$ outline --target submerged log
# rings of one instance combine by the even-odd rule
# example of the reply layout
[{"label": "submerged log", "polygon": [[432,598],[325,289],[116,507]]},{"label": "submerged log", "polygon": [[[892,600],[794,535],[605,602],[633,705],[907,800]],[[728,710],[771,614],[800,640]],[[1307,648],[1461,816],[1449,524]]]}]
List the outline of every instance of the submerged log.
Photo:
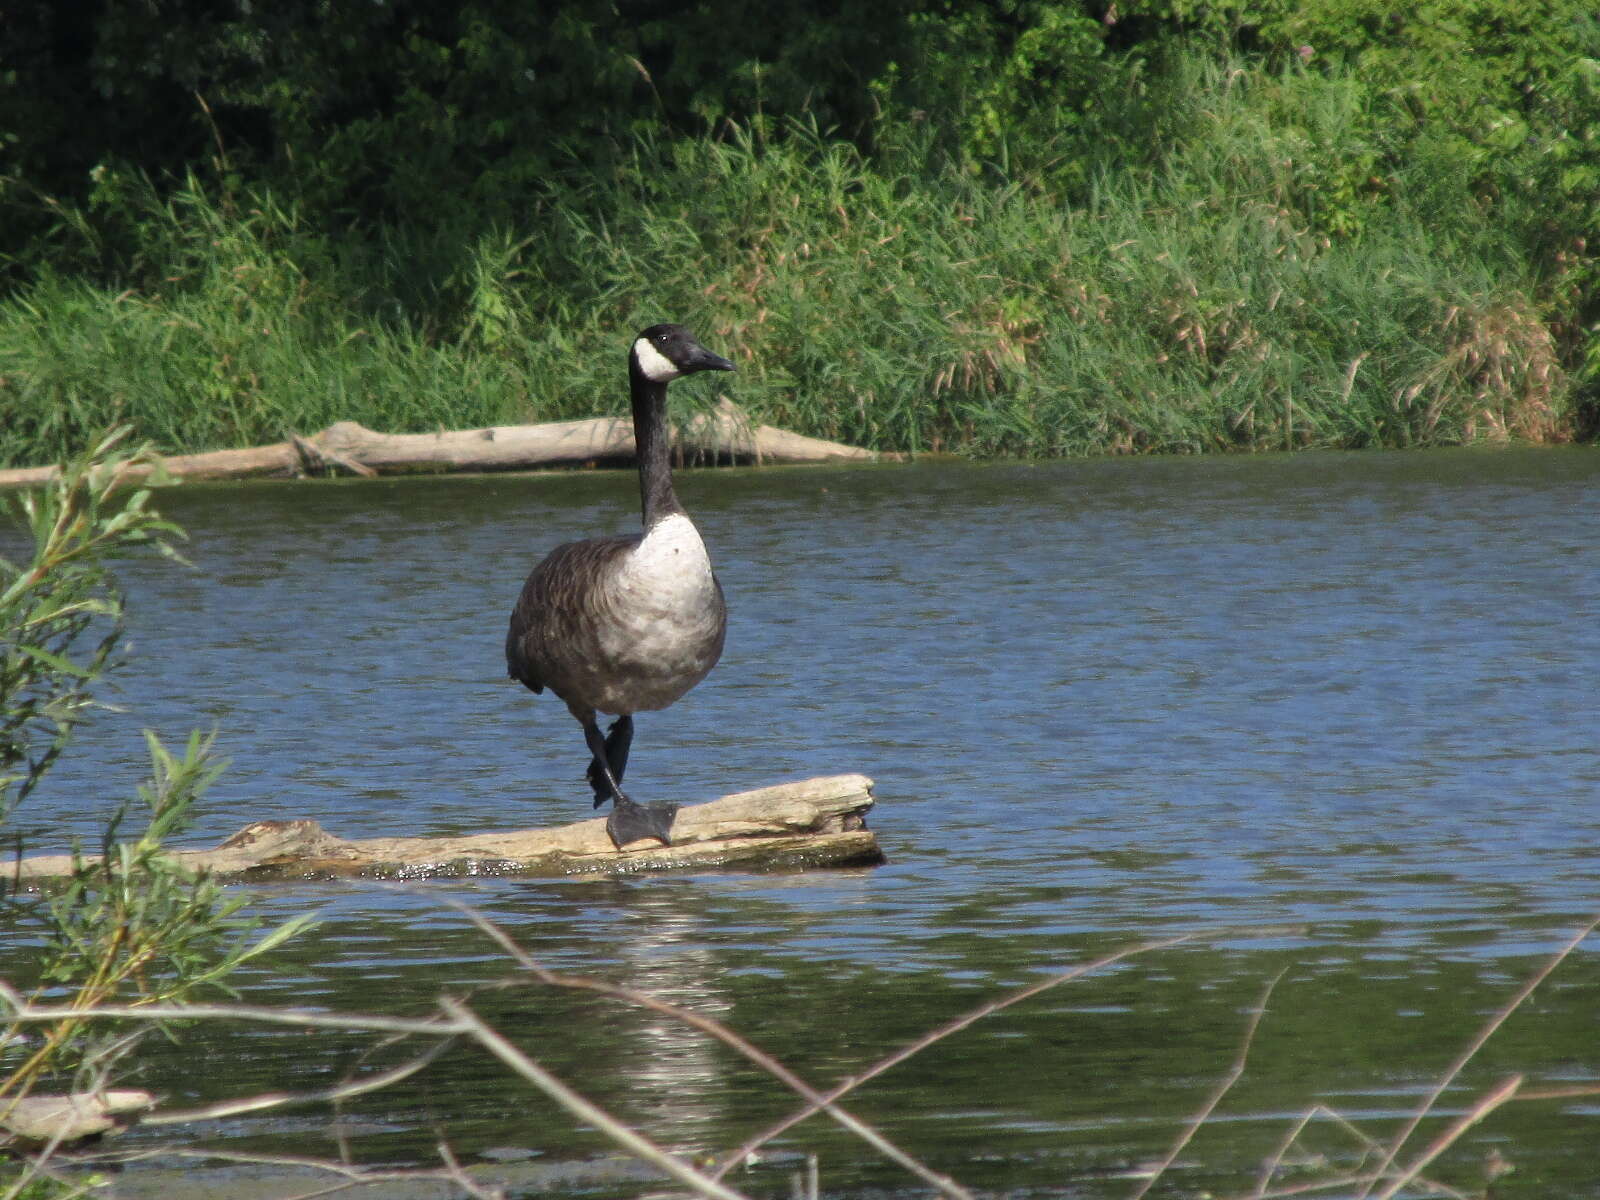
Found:
[{"label": "submerged log", "polygon": [[[363,475],[427,471],[486,471],[528,469],[632,458],[635,452],[632,421],[620,417],[415,434],[388,434],[372,431],[352,421],[339,422],[310,437],[295,436],[273,445],[162,458],[163,471],[172,478],[209,479],[294,476],[334,472]],[[812,463],[833,460],[875,461],[880,455],[865,449],[809,437],[765,425],[753,425],[741,410],[724,397],[714,412],[690,418],[675,437],[675,446],[686,461],[751,461],[757,463]],[[56,477],[56,466],[0,470],[0,486],[38,486]]]},{"label": "submerged log", "polygon": [[[602,817],[555,828],[432,838],[424,837],[347,840],[328,833],[312,819],[255,821],[214,849],[173,852],[178,862],[228,882],[352,877],[413,880],[440,877],[504,875],[559,876],[624,874],[648,870],[723,868],[764,869],[873,865],[884,861],[874,835],[864,827],[864,815],[874,804],[869,777],[851,774],[820,777],[735,794],[680,809],[673,827],[673,846],[641,840],[619,851],[611,843]],[[72,874],[71,855],[28,857],[7,868],[24,889]]]}]

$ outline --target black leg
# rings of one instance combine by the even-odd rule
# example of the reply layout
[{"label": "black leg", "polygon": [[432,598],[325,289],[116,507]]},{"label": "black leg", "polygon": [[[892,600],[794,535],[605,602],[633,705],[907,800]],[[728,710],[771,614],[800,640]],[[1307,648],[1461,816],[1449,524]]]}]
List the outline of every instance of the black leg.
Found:
[{"label": "black leg", "polygon": [[620,784],[624,776],[633,737],[633,721],[631,715],[622,715],[612,724],[605,742],[608,764],[615,780]]},{"label": "black leg", "polygon": [[[595,793],[595,807],[599,807],[612,797],[612,786],[619,786],[624,776],[633,734],[633,723],[631,715],[622,715],[613,722],[603,744],[604,748],[603,761],[610,771],[610,784],[606,779],[601,765],[602,757],[597,755],[591,762],[587,770],[586,776]],[[589,745],[593,753],[593,741]]]},{"label": "black leg", "polygon": [[621,791],[618,777],[609,764],[610,757],[608,740],[601,732],[592,715],[583,724],[585,739],[593,758],[587,770],[587,777],[595,793],[594,807],[598,808],[607,801],[627,799]]},{"label": "black leg", "polygon": [[607,831],[618,851],[629,843],[644,839],[653,839],[669,846],[671,826],[678,808],[676,804],[639,805],[624,794],[619,787],[620,772],[625,766],[632,735],[631,717],[623,716],[613,725],[610,738],[602,735],[594,719],[591,715],[583,723],[586,742],[593,757],[589,770],[589,779],[595,790],[597,807],[608,799],[614,804],[607,820]]}]

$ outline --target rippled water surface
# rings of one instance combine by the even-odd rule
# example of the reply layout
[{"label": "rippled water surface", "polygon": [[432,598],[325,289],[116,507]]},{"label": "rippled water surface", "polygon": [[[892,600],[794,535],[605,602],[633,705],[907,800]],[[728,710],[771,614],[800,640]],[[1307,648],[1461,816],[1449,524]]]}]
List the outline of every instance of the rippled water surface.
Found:
[{"label": "rippled water surface", "polygon": [[[268,916],[318,908],[324,923],[247,986],[247,999],[411,1014],[508,974],[506,961],[444,899],[474,904],[549,964],[628,982],[730,1023],[820,1085],[857,1072],[924,1031],[1045,973],[1147,940],[1228,925],[1304,924],[1300,935],[1227,939],[1142,954],[976,1024],[861,1089],[852,1108],[928,1164],[979,1190],[1127,1196],[1130,1172],[1162,1155],[1233,1064],[1262,989],[1277,979],[1242,1076],[1158,1186],[1158,1194],[1247,1193],[1299,1117],[1321,1102],[1377,1137],[1396,1130],[1501,1003],[1600,908],[1600,537],[1600,453],[1572,450],[700,472],[679,479],[730,596],[728,650],[713,676],[671,711],[641,716],[628,781],[636,798],[689,800],[810,775],[859,770],[875,778],[883,868],[797,875],[652,876],[610,881],[438,881],[406,892],[366,885],[281,886],[261,898]],[[503,679],[504,620],[529,565],[557,541],[630,526],[638,503],[631,474],[183,487],[161,502],[191,532],[192,571],[149,560],[126,564],[136,649],[116,702],[20,816],[35,848],[93,834],[112,799],[141,776],[143,725],[172,738],[214,724],[232,766],[210,795],[193,843],[213,843],[251,819],[313,815],[342,836],[449,833],[560,822],[589,815],[581,734],[562,706]],[[759,1072],[665,1018],[537,986],[480,992],[473,1004],[542,1062],[673,1148],[726,1151],[794,1103]],[[479,1054],[461,1050],[408,1084],[350,1104],[338,1119],[313,1105],[202,1126],[204,1145],[422,1164],[442,1132],[465,1162],[532,1150],[538,1163],[593,1165],[608,1148]],[[1449,1087],[1409,1154],[1512,1072],[1530,1093],[1600,1084],[1600,972],[1588,945],[1570,956]],[[1478,1196],[1491,1154],[1512,1165],[1494,1196],[1593,1195],[1600,1187],[1600,1108],[1591,1096],[1511,1101],[1430,1168],[1433,1177]],[[149,1057],[142,1082],[187,1103],[263,1088],[319,1087],[404,1054],[344,1038],[209,1030]],[[756,1195],[787,1194],[797,1155],[816,1152],[824,1192],[927,1189],[830,1125],[812,1120],[730,1181]],[[1294,1149],[1290,1184],[1360,1158],[1354,1134],[1317,1120]],[[576,1170],[537,1186],[631,1194],[640,1184]]]}]

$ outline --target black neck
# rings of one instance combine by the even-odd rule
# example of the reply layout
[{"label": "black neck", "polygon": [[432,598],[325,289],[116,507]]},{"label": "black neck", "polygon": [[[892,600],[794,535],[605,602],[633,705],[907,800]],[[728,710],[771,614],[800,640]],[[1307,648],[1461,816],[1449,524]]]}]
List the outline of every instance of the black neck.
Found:
[{"label": "black neck", "polygon": [[645,376],[630,355],[630,383],[644,525],[646,530],[664,517],[684,511],[675,494],[672,478],[669,440],[665,417],[667,383],[652,381]]}]

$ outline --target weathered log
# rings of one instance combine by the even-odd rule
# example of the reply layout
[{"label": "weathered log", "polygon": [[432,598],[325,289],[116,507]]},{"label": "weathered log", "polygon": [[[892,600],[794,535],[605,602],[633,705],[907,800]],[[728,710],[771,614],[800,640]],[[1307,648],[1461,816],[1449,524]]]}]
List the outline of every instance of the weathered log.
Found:
[{"label": "weathered log", "polygon": [[[285,477],[339,470],[362,475],[425,471],[486,471],[528,469],[632,458],[635,449],[631,420],[620,418],[597,419],[416,434],[386,434],[370,430],[352,421],[337,422],[312,437],[295,437],[267,446],[172,456],[161,459],[164,472],[174,478],[211,479],[255,477]],[[725,397],[713,413],[699,415],[686,422],[674,443],[686,460],[810,463],[834,460],[872,461],[880,457],[870,450],[808,437],[766,425],[755,425]],[[38,486],[56,477],[56,466],[0,470],[0,486]]]},{"label": "weathered log", "polygon": [[0,1099],[0,1148],[15,1145],[25,1149],[78,1142],[126,1126],[137,1115],[150,1109],[155,1101],[151,1093],[133,1089],[116,1089],[92,1094],[86,1093],[51,1096],[29,1096],[18,1099]]},{"label": "weathered log", "polygon": [[[328,833],[312,819],[258,821],[211,849],[174,852],[180,863],[226,881],[246,881],[354,877],[399,879],[499,875],[557,876],[623,874],[649,870],[720,868],[766,869],[879,864],[884,859],[873,834],[864,827],[864,816],[873,804],[870,778],[853,774],[821,777],[734,794],[680,810],[673,826],[673,846],[643,840],[617,851],[599,817],[561,827],[436,838],[418,837],[347,840]],[[72,873],[71,855],[28,857],[6,867],[24,888]]]}]

